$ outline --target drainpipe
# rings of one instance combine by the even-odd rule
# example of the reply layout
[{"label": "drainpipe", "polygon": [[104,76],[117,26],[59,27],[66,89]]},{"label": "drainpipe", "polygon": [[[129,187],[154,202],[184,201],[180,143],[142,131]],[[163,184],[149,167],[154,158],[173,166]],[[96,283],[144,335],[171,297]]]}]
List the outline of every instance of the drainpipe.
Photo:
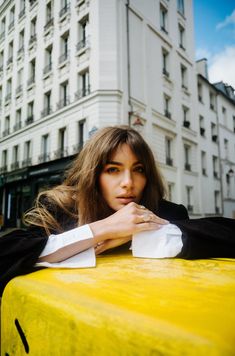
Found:
[{"label": "drainpipe", "polygon": [[130,86],[131,82],[130,65],[130,43],[129,24],[129,8],[130,2],[131,1],[127,0],[126,5],[126,19],[127,37],[127,68],[128,94],[128,125],[131,126],[131,117],[133,110],[132,104],[131,101],[131,90]]},{"label": "drainpipe", "polygon": [[219,160],[220,176],[220,180],[221,198],[221,211],[222,217],[224,214],[224,201],[223,184],[223,176],[222,178],[223,169],[221,157],[221,145],[219,131],[220,133],[219,126],[218,109],[218,104],[217,106],[218,98],[218,93],[216,93],[216,107],[217,109],[216,114],[217,128],[218,146],[218,154]]}]

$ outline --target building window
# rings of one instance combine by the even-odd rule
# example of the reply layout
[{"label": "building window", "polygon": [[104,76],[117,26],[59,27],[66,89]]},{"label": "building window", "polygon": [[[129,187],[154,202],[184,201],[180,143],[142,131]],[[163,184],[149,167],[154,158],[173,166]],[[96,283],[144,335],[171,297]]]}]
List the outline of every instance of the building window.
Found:
[{"label": "building window", "polygon": [[227,111],[225,107],[222,107],[223,124],[226,126],[227,126]]},{"label": "building window", "polygon": [[169,77],[169,52],[168,52],[164,49],[162,47],[162,71],[165,76]]},{"label": "building window", "polygon": [[168,30],[168,12],[166,8],[166,7],[161,4],[160,5],[160,26],[161,30],[165,32],[166,34],[168,33],[167,28]]},{"label": "building window", "polygon": [[58,158],[66,157],[68,154],[68,150],[66,146],[66,128],[64,127],[60,129],[59,128],[58,143],[58,148],[56,152],[55,150],[55,158],[60,159]]},{"label": "building window", "polygon": [[28,102],[28,106],[27,111],[28,111],[27,118],[25,124],[28,125],[32,123],[33,123],[34,119],[34,103],[33,101],[29,103]]},{"label": "building window", "polygon": [[57,108],[60,109],[66,106],[70,103],[69,96],[69,86],[68,81],[66,81],[60,85],[60,100],[57,105]]},{"label": "building window", "polygon": [[205,126],[204,128],[205,122],[204,117],[200,115],[199,117],[200,131],[200,135],[204,137],[205,135]]},{"label": "building window", "polygon": [[13,42],[12,40],[9,44],[8,49],[8,53],[7,66],[11,64],[13,61]]},{"label": "building window", "polygon": [[70,7],[69,1],[67,0],[61,0],[61,9],[59,13],[59,16],[60,18],[67,14],[68,14]]},{"label": "building window", "polygon": [[185,50],[185,31],[184,27],[180,24],[178,24],[179,41],[179,47],[184,50]]},{"label": "building window", "polygon": [[217,143],[217,137],[218,139],[217,133],[216,124],[212,123],[211,124],[211,133],[212,141],[216,143]]},{"label": "building window", "polygon": [[37,18],[36,16],[31,20],[30,27],[30,34],[29,45],[31,45],[35,42],[36,42],[37,37],[36,32],[37,34]]},{"label": "building window", "polygon": [[186,186],[186,192],[187,206],[188,212],[191,213],[193,212],[193,207],[192,203],[193,199],[192,194],[193,196],[193,187],[189,186]]},{"label": "building window", "polygon": [[22,68],[18,71],[17,76],[17,85],[16,92],[16,96],[19,96],[22,92],[22,88],[23,90],[22,86],[23,78],[23,68]]},{"label": "building window", "polygon": [[6,90],[7,88],[6,92],[5,103],[9,102],[11,100],[12,92],[12,80],[11,78],[7,80],[7,86]]},{"label": "building window", "polygon": [[201,152],[201,163],[202,169],[202,173],[205,177],[207,175],[207,171],[206,166],[207,168],[206,159],[206,152],[202,151]]},{"label": "building window", "polygon": [[233,116],[233,131],[235,134],[235,116]]},{"label": "building window", "polygon": [[220,193],[217,189],[216,191],[215,189],[214,194],[215,208],[215,212],[216,214],[220,214]]},{"label": "building window", "polygon": [[189,108],[188,108],[184,106],[182,106],[183,118],[183,126],[187,128],[190,128],[189,112]]},{"label": "building window", "polygon": [[191,147],[187,145],[184,145],[184,156],[185,160],[184,169],[187,171],[191,171],[190,157],[191,155]]},{"label": "building window", "polygon": [[198,98],[199,102],[203,103],[201,102],[203,102],[202,99],[202,84],[200,83],[199,82],[197,87],[198,89]]},{"label": "building window", "polygon": [[14,26],[15,14],[15,7],[12,7],[10,11],[9,24],[8,30],[10,31]]},{"label": "building window", "polygon": [[59,64],[60,64],[66,61],[67,59],[68,61],[69,53],[69,32],[66,32],[61,38],[61,54],[59,58]]},{"label": "building window", "polygon": [[4,53],[3,49],[0,53],[0,72],[3,71],[4,57]]},{"label": "building window", "polygon": [[45,66],[43,70],[43,74],[45,75],[51,72],[52,68],[52,52],[53,48],[51,44],[50,46],[48,46],[45,50]]},{"label": "building window", "polygon": [[187,82],[187,68],[183,65],[181,63],[181,84],[182,88],[186,90],[188,89]]},{"label": "building window", "polygon": [[172,151],[172,139],[168,137],[165,137],[165,144],[166,160],[166,164],[170,166],[173,166]]},{"label": "building window", "polygon": [[229,147],[228,144],[229,146],[228,139],[224,139],[224,149],[225,159],[228,159],[229,157]]},{"label": "building window", "polygon": [[34,84],[35,82],[35,76],[36,62],[35,58],[29,62],[29,78],[27,82],[28,86],[30,86]]},{"label": "building window", "polygon": [[22,162],[22,166],[24,167],[28,166],[32,164],[32,151],[31,153],[32,149],[32,145],[31,140],[27,141],[26,141],[24,145],[24,160]]},{"label": "building window", "polygon": [[39,163],[41,163],[46,162],[50,160],[49,147],[49,134],[46,134],[42,136],[41,147],[41,155],[39,157]]},{"label": "building window", "polygon": [[14,170],[19,168],[19,146],[17,145],[16,144],[13,148],[13,155],[12,160],[11,169]]},{"label": "building window", "polygon": [[89,71],[88,69],[78,75],[78,90],[75,94],[75,98],[78,99],[79,99],[86,96],[90,94],[90,84]]},{"label": "building window", "polygon": [[25,13],[25,0],[21,0],[20,3],[19,20],[21,18],[22,18]]},{"label": "building window", "polygon": [[184,14],[184,0],[177,0],[177,11],[181,13],[183,16]]},{"label": "building window", "polygon": [[79,21],[78,28],[78,36],[79,40],[76,47],[77,51],[81,50],[83,48],[87,47],[88,43],[88,29],[89,19],[90,18],[86,17],[80,22]]},{"label": "building window", "polygon": [[21,121],[22,113],[21,109],[18,109],[16,112],[16,119],[14,127],[14,131],[16,131],[20,129],[21,129],[22,125]]},{"label": "building window", "polygon": [[3,132],[2,135],[4,137],[10,134],[10,117],[9,115],[5,117],[5,127]]},{"label": "building window", "polygon": [[210,92],[209,96],[210,100],[210,109],[215,110],[215,94],[214,94]]},{"label": "building window", "polygon": [[52,3],[50,0],[46,5],[46,23],[48,23],[53,18],[52,13]]},{"label": "building window", "polygon": [[168,183],[168,200],[170,201],[174,201],[174,196],[173,198],[174,190],[174,184],[169,182]]},{"label": "building window", "polygon": [[44,117],[50,115],[52,113],[51,100],[51,90],[47,92],[44,95],[44,108],[41,113],[41,117]]},{"label": "building window", "polygon": [[1,172],[3,173],[7,171],[8,161],[8,152],[7,150],[3,150],[2,153],[2,163]]},{"label": "building window", "polygon": [[24,52],[24,33],[25,35],[24,28],[19,34],[19,43],[18,50],[17,54],[19,55]]},{"label": "building window", "polygon": [[170,105],[171,99],[170,97],[165,94],[164,93],[163,99],[164,97],[164,114],[167,118],[171,119]]},{"label": "building window", "polygon": [[5,16],[1,21],[0,36],[0,40],[4,39],[5,35],[6,27],[6,21]]},{"label": "building window", "polygon": [[213,173],[214,178],[218,179],[219,177],[219,164],[218,157],[214,156],[212,157]]}]

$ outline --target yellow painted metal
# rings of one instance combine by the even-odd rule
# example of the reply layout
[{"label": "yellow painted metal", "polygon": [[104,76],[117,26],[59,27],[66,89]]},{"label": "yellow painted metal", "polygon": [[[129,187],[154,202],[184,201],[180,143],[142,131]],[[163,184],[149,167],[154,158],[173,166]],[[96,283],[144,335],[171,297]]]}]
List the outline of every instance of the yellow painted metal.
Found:
[{"label": "yellow painted metal", "polygon": [[[152,260],[135,258],[128,254],[105,255],[97,258],[97,268],[68,270],[58,269],[45,269],[26,276],[18,277],[11,281],[5,289],[2,302],[2,355],[25,355],[42,356],[107,355],[111,356],[122,355],[208,355],[235,356],[235,259],[219,259],[188,261],[177,259]],[[20,327],[22,332],[20,337]]]}]

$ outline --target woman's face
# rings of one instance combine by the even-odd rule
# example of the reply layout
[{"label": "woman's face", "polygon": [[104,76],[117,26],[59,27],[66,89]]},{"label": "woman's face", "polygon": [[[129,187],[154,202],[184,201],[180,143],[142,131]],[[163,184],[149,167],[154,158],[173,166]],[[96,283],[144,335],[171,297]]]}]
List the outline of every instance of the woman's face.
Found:
[{"label": "woman's face", "polygon": [[112,155],[110,161],[106,164],[101,173],[99,180],[100,187],[103,197],[110,208],[116,211],[131,202],[139,203],[147,181],[143,165],[138,159],[134,153],[127,144],[122,144]]}]

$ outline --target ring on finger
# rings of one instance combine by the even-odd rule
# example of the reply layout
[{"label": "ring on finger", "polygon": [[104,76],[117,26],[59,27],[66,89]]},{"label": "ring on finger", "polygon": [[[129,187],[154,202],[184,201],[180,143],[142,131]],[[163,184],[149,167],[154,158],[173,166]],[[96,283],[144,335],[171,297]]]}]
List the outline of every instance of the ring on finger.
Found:
[{"label": "ring on finger", "polygon": [[142,216],[142,218],[143,222],[147,222],[151,221],[151,215],[150,214],[146,214]]},{"label": "ring on finger", "polygon": [[139,206],[141,210],[142,209],[145,210],[146,209],[145,206],[141,205]]}]

